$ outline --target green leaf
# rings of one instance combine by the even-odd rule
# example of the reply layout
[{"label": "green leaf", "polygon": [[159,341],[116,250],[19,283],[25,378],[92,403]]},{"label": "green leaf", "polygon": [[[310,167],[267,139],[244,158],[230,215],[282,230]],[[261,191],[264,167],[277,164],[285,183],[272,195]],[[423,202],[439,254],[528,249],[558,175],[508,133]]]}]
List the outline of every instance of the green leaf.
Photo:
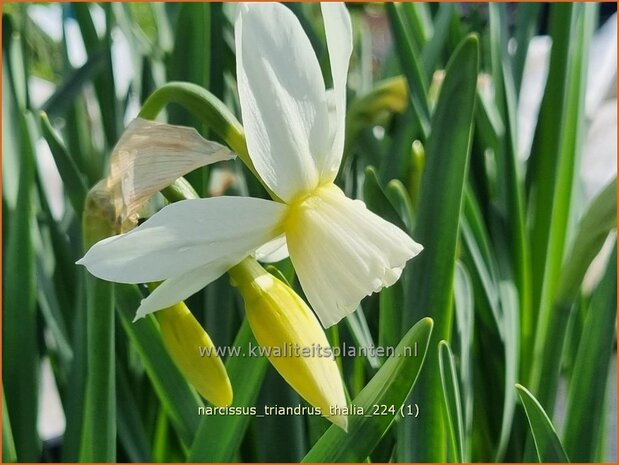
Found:
[{"label": "green leaf", "polygon": [[[533,336],[534,315],[531,300],[531,255],[525,221],[524,196],[522,186],[520,168],[517,153],[517,101],[508,49],[508,20],[506,5],[491,4],[489,8],[490,18],[490,30],[491,62],[497,96],[495,100],[497,109],[503,114],[505,134],[496,147],[495,157],[497,165],[497,202],[505,209],[505,217],[494,218],[493,238],[497,250],[505,249],[509,252],[503,256],[497,253],[497,257],[501,278],[515,281],[519,310],[520,339],[522,339],[522,366],[527,368],[530,364],[531,343]],[[507,432],[503,428],[498,453],[500,457],[506,444]],[[506,392],[511,390],[511,384]],[[504,423],[504,428],[510,426]]]},{"label": "green leaf", "polygon": [[32,233],[35,222],[34,214],[35,162],[34,142],[36,135],[36,128],[33,116],[29,113],[20,115],[19,122],[22,152],[19,161],[19,181],[15,212],[10,212],[8,228],[8,243],[4,265],[3,306],[3,355],[2,374],[18,461],[35,462],[40,459],[40,441],[37,430],[39,378],[39,352],[36,298],[36,259]]},{"label": "green leaf", "polygon": [[570,250],[567,254],[560,275],[556,298],[557,302],[567,304],[575,300],[589,265],[601,249],[608,235],[617,226],[617,178],[615,177],[591,202],[579,222]]},{"label": "green leaf", "polygon": [[200,422],[197,412],[203,404],[193,389],[189,386],[171,358],[163,344],[158,328],[153,318],[146,318],[135,323],[131,323],[142,298],[142,294],[136,286],[124,285],[115,285],[115,299],[118,313],[123,327],[130,341],[139,354],[147,374],[159,399],[184,445],[188,447],[193,441]]},{"label": "green leaf", "polygon": [[[345,319],[347,326],[350,331],[354,341],[357,346],[360,347],[370,348],[375,346],[366,318],[361,306],[359,306],[356,311],[348,315]],[[370,351],[368,351],[366,357],[370,367],[374,370],[378,369],[381,363],[377,356]]]},{"label": "green leaf", "polygon": [[104,67],[106,54],[105,50],[100,48],[90,56],[83,66],[75,70],[66,76],[63,81],[49,98],[45,102],[41,107],[42,111],[52,116],[58,116],[64,114],[68,106],[72,104],[76,98],[83,90],[83,86],[92,80]]},{"label": "green leaf", "polygon": [[422,49],[422,61],[424,70],[427,77],[431,82],[433,74],[437,67],[441,53],[447,43],[449,28],[454,12],[454,4],[442,3],[438,5],[438,11],[435,18],[434,31],[430,39]]},{"label": "green leaf", "polygon": [[414,209],[412,201],[415,196],[409,196],[409,193],[403,183],[396,179],[393,179],[388,182],[384,193],[398,213],[403,222],[405,227],[403,229],[406,231],[412,231],[414,220]]},{"label": "green leaf", "polygon": [[10,421],[3,388],[2,397],[2,462],[4,463],[15,462],[17,459],[14,441],[13,438]]},{"label": "green leaf", "polygon": [[24,56],[23,45],[20,32],[15,29],[12,18],[7,15],[3,15],[2,19],[3,23],[3,56],[6,54],[9,66],[8,69],[9,78],[12,91],[11,96],[20,111],[25,111],[28,107],[29,99],[25,58]]},{"label": "green leaf", "polygon": [[151,447],[148,441],[146,433],[139,408],[139,404],[136,400],[135,395],[131,388],[130,381],[126,372],[126,368],[118,364],[118,383],[118,437],[120,442],[127,453],[129,460],[133,462],[152,462],[151,452],[150,454]]},{"label": "green leaf", "polygon": [[375,169],[371,166],[365,167],[365,177],[363,187],[363,198],[369,209],[383,218],[406,231],[407,229],[399,213],[398,213],[380,185]]},{"label": "green leaf", "polygon": [[62,461],[67,462],[77,462],[79,457],[79,450],[81,443],[81,435],[83,423],[85,404],[85,389],[87,373],[86,328],[86,308],[84,290],[84,276],[82,272],[77,277],[77,281],[79,293],[76,302],[73,324],[72,339],[74,355],[69,375],[64,404],[64,410],[66,418],[66,430],[63,438]]},{"label": "green leaf", "polygon": [[116,428],[117,422],[116,411],[115,346],[114,307],[113,284],[86,275],[87,309],[86,321],[87,331],[87,365],[88,369],[86,379],[85,404],[80,453],[79,460],[85,462],[116,462]]},{"label": "green leaf", "polygon": [[[534,307],[542,307],[542,286],[548,287],[555,277],[545,275],[546,263],[563,256],[562,243],[551,244],[550,231],[552,221],[555,216],[553,205],[557,181],[558,165],[560,157],[560,142],[565,131],[565,119],[568,111],[567,92],[568,81],[573,73],[569,71],[570,56],[573,52],[576,40],[575,17],[580,6],[572,4],[554,4],[550,10],[549,25],[553,46],[551,50],[547,82],[540,108],[532,146],[527,168],[527,193],[530,206],[530,225],[531,260],[533,280],[532,294]],[[576,153],[567,154],[573,164]],[[564,222],[565,218],[558,217],[556,221]],[[531,386],[535,393],[536,381]],[[569,202],[569,196],[561,201]],[[563,183],[572,181],[563,178]],[[570,105],[578,105],[573,100]],[[532,323],[541,324],[542,320]],[[541,369],[538,362],[537,371]],[[543,310],[546,315],[549,310]],[[526,358],[533,358],[532,354]]]},{"label": "green leaf", "polygon": [[446,418],[450,434],[453,455],[451,462],[463,462],[465,457],[464,446],[464,426],[458,377],[455,365],[454,357],[448,344],[445,340],[439,343],[439,365]]},{"label": "green leaf", "polygon": [[38,289],[37,290],[38,304],[45,323],[46,327],[54,341],[54,347],[50,351],[56,353],[62,363],[67,365],[71,362],[73,355],[65,323],[56,292],[52,282],[52,278],[44,268],[43,263],[42,251],[39,249],[36,263]]},{"label": "green leaf", "polygon": [[63,181],[63,186],[68,196],[72,206],[77,216],[81,217],[83,211],[85,199],[88,191],[85,179],[80,172],[73,158],[70,156],[60,138],[53,129],[49,120],[46,114],[41,112],[40,117],[42,133],[50,148],[60,175]]},{"label": "green leaf", "polygon": [[[424,318],[408,331],[395,350],[395,355],[389,358],[351,404],[363,409],[364,415],[349,415],[348,433],[333,424],[302,460],[304,462],[363,462],[372,452],[380,440],[395,420],[395,415],[407,414],[405,402],[415,383],[424,361],[432,331],[433,323],[430,318]],[[388,412],[384,415],[373,415],[375,406],[392,406],[395,411]],[[419,354],[411,356],[411,350],[418,346]]]},{"label": "green leaf", "polygon": [[407,28],[406,22],[404,18],[403,4],[399,3],[386,3],[385,5],[391,28],[394,38],[394,43],[398,56],[400,60],[402,69],[407,79],[409,90],[409,96],[413,112],[425,137],[429,133],[430,127],[430,111],[427,99],[428,89],[428,85],[424,76],[418,50],[413,41],[410,33],[417,28]]},{"label": "green leaf", "polygon": [[434,33],[433,26],[428,4],[421,2],[416,3],[410,2],[400,4],[407,28],[410,32],[415,44],[419,50],[423,49],[430,37],[432,37]]},{"label": "green leaf", "polygon": [[[464,183],[467,171],[475,103],[478,66],[478,39],[474,36],[468,36],[454,53],[447,67],[446,74],[432,120],[432,131],[426,145],[427,161],[422,180],[416,227],[413,237],[424,246],[424,251],[407,266],[409,277],[408,311],[404,313],[403,327],[409,327],[412,321],[429,311],[436,325],[435,333],[438,340],[450,338],[451,332],[453,285],[456,251]],[[421,375],[418,393],[419,402],[427,408],[423,423],[409,418],[403,420],[400,439],[402,443],[398,460],[406,462],[415,461],[422,462],[445,461],[446,437],[440,407],[442,403],[440,381],[438,369],[438,341],[429,346],[429,368]]]},{"label": "green leaf", "polygon": [[[251,424],[245,440],[245,445],[251,447],[251,455],[243,458],[256,462],[280,463],[288,461],[297,464],[303,457],[307,450],[306,439],[306,417],[302,415],[292,415],[282,416],[266,415],[261,418],[255,418]],[[269,367],[261,387],[259,396],[256,405],[292,407],[303,405],[301,398],[286,382],[273,367]],[[278,447],[273,447],[273,437],[277,437]],[[258,406],[258,411],[262,410]]]},{"label": "green leaf", "polygon": [[507,446],[513,422],[516,401],[514,393],[511,387],[515,384],[518,374],[519,350],[519,334],[518,295],[513,282],[507,281],[502,281],[499,286],[499,294],[501,310],[501,324],[498,328],[503,345],[504,359],[504,393],[500,435],[495,457],[496,461],[502,460]]},{"label": "green leaf", "polygon": [[454,284],[454,309],[458,339],[457,352],[459,361],[460,383],[462,387],[461,397],[463,425],[463,454],[462,461],[470,462],[470,449],[472,437],[473,402],[474,397],[473,386],[473,342],[475,313],[474,292],[470,276],[464,264],[457,262]]},{"label": "green leaf", "polygon": [[21,145],[20,124],[19,92],[13,86],[13,75],[20,72],[19,70],[13,71],[13,67],[18,67],[21,62],[12,63],[8,49],[16,40],[10,32],[13,28],[11,18],[3,14],[3,46],[2,63],[3,67],[2,78],[2,86],[3,90],[2,109],[3,113],[2,124],[2,196],[8,207],[15,209],[17,200],[18,190],[20,159],[19,155],[22,151]]},{"label": "green leaf", "polygon": [[402,320],[402,308],[404,300],[404,287],[403,280],[398,280],[395,284],[382,290],[379,295],[379,331],[378,342],[380,347],[394,347],[398,342],[400,337],[401,331],[400,321]]},{"label": "green leaf", "polygon": [[111,54],[112,45],[111,32],[112,27],[110,5],[104,5],[106,20],[106,29],[104,39],[99,39],[90,10],[90,3],[75,3],[71,5],[78,23],[88,57],[91,58],[102,50],[104,54],[104,65],[94,80],[95,91],[101,113],[103,126],[107,144],[110,148],[114,145],[118,138],[121,120],[118,116],[118,104],[115,87]]},{"label": "green leaf", "polygon": [[567,413],[563,439],[570,457],[576,462],[588,462],[605,461],[606,457],[599,457],[600,445],[604,439],[604,424],[608,411],[605,407],[609,386],[608,379],[611,372],[609,368],[613,362],[613,354],[615,350],[615,342],[617,307],[617,249],[616,245],[609,259],[605,275],[593,295],[588,310],[579,344],[572,377],[569,383],[566,409]]},{"label": "green leaf", "polygon": [[525,410],[534,439],[538,457],[540,463],[551,462],[567,463],[569,460],[553,426],[545,411],[537,400],[526,388],[517,383],[515,386]]},{"label": "green leaf", "polygon": [[[179,9],[175,27],[174,48],[168,60],[168,80],[173,81],[184,81],[193,83],[208,89],[210,73],[209,67],[210,63],[210,32],[211,20],[210,13],[211,5],[207,3],[184,3],[179,5]],[[176,124],[189,125],[195,124],[186,114],[180,113],[178,108],[170,108],[169,113],[171,121]]]},{"label": "green leaf", "polygon": [[[246,414],[238,415],[224,415],[214,414],[204,416],[201,422],[190,452],[188,460],[192,462],[231,462],[243,439],[245,431],[252,417]],[[233,407],[251,407],[255,405],[268,364],[266,357],[247,357],[241,356],[230,356],[226,362],[226,369],[233,388],[234,396]],[[246,320],[245,320],[232,347],[239,347],[243,352],[250,344],[257,345],[256,341]]]},{"label": "green leaf", "polygon": [[[538,239],[547,247],[537,251],[544,256],[543,267],[539,267],[534,277],[536,281],[541,283],[537,324],[531,372],[529,382],[532,390],[549,413],[553,411],[555,393],[558,381],[561,351],[565,337],[569,312],[556,310],[555,303],[557,288],[562,269],[566,239],[571,212],[572,189],[582,146],[585,121],[583,117],[589,46],[594,28],[596,8],[595,4],[573,4],[574,12],[569,34],[569,56],[566,71],[567,77],[565,92],[564,111],[561,115],[562,123],[557,134],[546,133],[543,137],[551,137],[558,150],[556,162],[551,166],[555,173],[553,187],[549,199],[544,199],[546,208],[544,221],[548,223],[548,234],[540,236],[532,234],[531,245]],[[539,177],[537,188],[543,183],[552,181]],[[556,110],[553,110],[553,118],[558,118]],[[535,251],[531,251],[534,258]]]}]

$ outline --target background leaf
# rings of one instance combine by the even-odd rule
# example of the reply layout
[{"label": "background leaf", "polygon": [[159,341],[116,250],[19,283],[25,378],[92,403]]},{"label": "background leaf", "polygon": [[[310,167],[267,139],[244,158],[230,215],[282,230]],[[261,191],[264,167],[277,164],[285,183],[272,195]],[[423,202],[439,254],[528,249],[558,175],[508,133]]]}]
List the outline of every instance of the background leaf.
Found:
[{"label": "background leaf", "polygon": [[[395,350],[395,355],[389,358],[377,373],[351,404],[363,409],[365,415],[350,415],[347,433],[333,424],[302,460],[305,462],[363,462],[393,422],[396,415],[400,414],[400,409],[405,407],[404,403],[414,385],[423,363],[432,331],[433,324],[431,319],[425,318],[410,329]],[[374,406],[383,406],[394,407],[395,412],[388,412],[384,415],[372,415]],[[410,357],[410,351],[418,346],[419,353]]]},{"label": "background leaf", "polygon": [[552,424],[546,413],[539,403],[527,389],[516,383],[516,389],[526,412],[533,435],[538,456],[540,462],[554,462],[567,463],[569,460]]},{"label": "background leaf", "polygon": [[[409,310],[404,314],[403,327],[407,327],[410,321],[416,319],[424,312],[429,312],[436,323],[435,334],[438,339],[449,338],[451,332],[453,279],[455,266],[456,245],[465,176],[467,171],[478,66],[478,41],[473,35],[465,39],[454,53],[447,67],[446,74],[432,120],[432,130],[426,147],[427,161],[422,181],[416,225],[413,236],[424,246],[424,250],[416,260],[409,265]],[[438,342],[430,342],[429,363],[421,376],[418,394],[419,402],[429,410],[423,424],[406,417],[401,426],[399,461],[445,461],[446,437],[440,409],[442,403],[438,367]],[[456,116],[451,109],[455,106],[460,109]]]}]

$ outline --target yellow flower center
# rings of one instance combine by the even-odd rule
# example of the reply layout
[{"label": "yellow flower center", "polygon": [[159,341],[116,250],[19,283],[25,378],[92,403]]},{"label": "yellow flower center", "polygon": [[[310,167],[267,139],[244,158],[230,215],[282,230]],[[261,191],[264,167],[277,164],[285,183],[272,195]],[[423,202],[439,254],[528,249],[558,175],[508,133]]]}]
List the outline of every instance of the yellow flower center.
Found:
[{"label": "yellow flower center", "polygon": [[330,181],[317,187],[309,193],[299,195],[288,204],[289,210],[283,221],[283,229],[288,234],[293,234],[296,232],[301,232],[304,222],[303,217],[308,210],[316,207],[325,201],[325,197],[336,195],[342,191]]}]

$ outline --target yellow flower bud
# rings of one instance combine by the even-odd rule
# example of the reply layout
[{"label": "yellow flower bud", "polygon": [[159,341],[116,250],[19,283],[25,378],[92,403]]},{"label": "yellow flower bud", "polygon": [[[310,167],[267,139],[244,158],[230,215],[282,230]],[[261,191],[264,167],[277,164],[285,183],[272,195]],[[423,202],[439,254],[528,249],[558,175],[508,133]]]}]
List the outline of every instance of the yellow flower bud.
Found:
[{"label": "yellow flower bud", "polygon": [[156,313],[165,346],[179,369],[189,383],[195,387],[199,394],[214,405],[223,407],[231,405],[233,396],[231,384],[224,365],[219,356],[215,351],[215,347],[211,339],[183,302],[162,310]]},{"label": "yellow flower bud", "polygon": [[244,299],[248,322],[259,344],[266,349],[266,355],[275,368],[294,390],[311,405],[319,408],[324,416],[343,429],[347,429],[348,420],[346,416],[330,414],[336,412],[340,412],[347,406],[342,380],[328,341],[323,330],[316,317],[302,299],[287,285],[269,273],[254,259],[248,258],[233,268],[229,272],[234,284],[238,287]]}]

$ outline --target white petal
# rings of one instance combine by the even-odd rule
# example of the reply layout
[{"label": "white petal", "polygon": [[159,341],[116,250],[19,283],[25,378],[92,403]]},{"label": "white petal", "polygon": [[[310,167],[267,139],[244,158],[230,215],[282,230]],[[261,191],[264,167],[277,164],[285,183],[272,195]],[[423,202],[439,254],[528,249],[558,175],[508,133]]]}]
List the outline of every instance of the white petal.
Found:
[{"label": "white petal", "polygon": [[151,313],[171,306],[188,298],[225,273],[233,264],[228,263],[226,259],[221,261],[204,267],[198,268],[166,280],[159,286],[145,299],[141,303],[137,311],[133,322]]},{"label": "white petal", "polygon": [[255,258],[261,262],[266,263],[275,263],[285,259],[289,256],[285,235],[281,235],[265,244],[256,250],[255,254]]},{"label": "white petal", "polygon": [[334,117],[331,121],[331,150],[327,151],[325,157],[316,161],[320,174],[321,182],[328,182],[333,181],[339,169],[344,145],[346,104],[346,87],[348,68],[353,46],[352,37],[352,27],[350,17],[344,4],[330,2],[321,4],[330,62],[333,84],[332,102],[334,107]]},{"label": "white petal", "polygon": [[78,263],[86,266],[93,275],[106,280],[125,283],[139,283],[165,280],[205,265],[217,263],[224,259],[233,264],[237,263],[267,241],[281,234],[281,221],[287,209],[285,205],[261,199],[238,197],[217,197],[217,198],[186,200],[167,206],[137,228],[128,233],[106,239],[94,245]]},{"label": "white petal", "polygon": [[122,223],[136,216],[143,203],[152,195],[171,184],[178,178],[198,168],[215,162],[234,158],[234,154],[227,148],[215,142],[204,140],[194,128],[176,126],[137,118],[130,123],[114,148],[111,158],[110,173],[106,180],[106,187],[117,194],[122,201],[120,212]]},{"label": "white petal", "polygon": [[617,72],[617,15],[615,12],[596,32],[592,40],[590,47],[590,52],[588,68],[588,77],[585,101],[585,109],[586,115],[590,118],[594,118],[595,113],[602,102],[610,96],[615,95]]},{"label": "white petal", "polygon": [[291,11],[282,5],[270,3],[243,4],[235,26],[237,77],[242,117],[249,153],[257,171],[266,184],[282,199],[288,201],[300,194],[310,192],[318,185],[319,178],[314,156],[318,159],[325,156],[329,149],[329,126],[324,83],[317,58],[298,20]]},{"label": "white petal", "polygon": [[306,296],[324,326],[331,326],[355,310],[364,297],[393,284],[399,277],[407,261],[419,253],[423,248],[401,230],[368,210],[362,201],[348,199],[338,187],[331,185],[323,188],[291,211],[286,223],[286,234],[290,256]]}]

